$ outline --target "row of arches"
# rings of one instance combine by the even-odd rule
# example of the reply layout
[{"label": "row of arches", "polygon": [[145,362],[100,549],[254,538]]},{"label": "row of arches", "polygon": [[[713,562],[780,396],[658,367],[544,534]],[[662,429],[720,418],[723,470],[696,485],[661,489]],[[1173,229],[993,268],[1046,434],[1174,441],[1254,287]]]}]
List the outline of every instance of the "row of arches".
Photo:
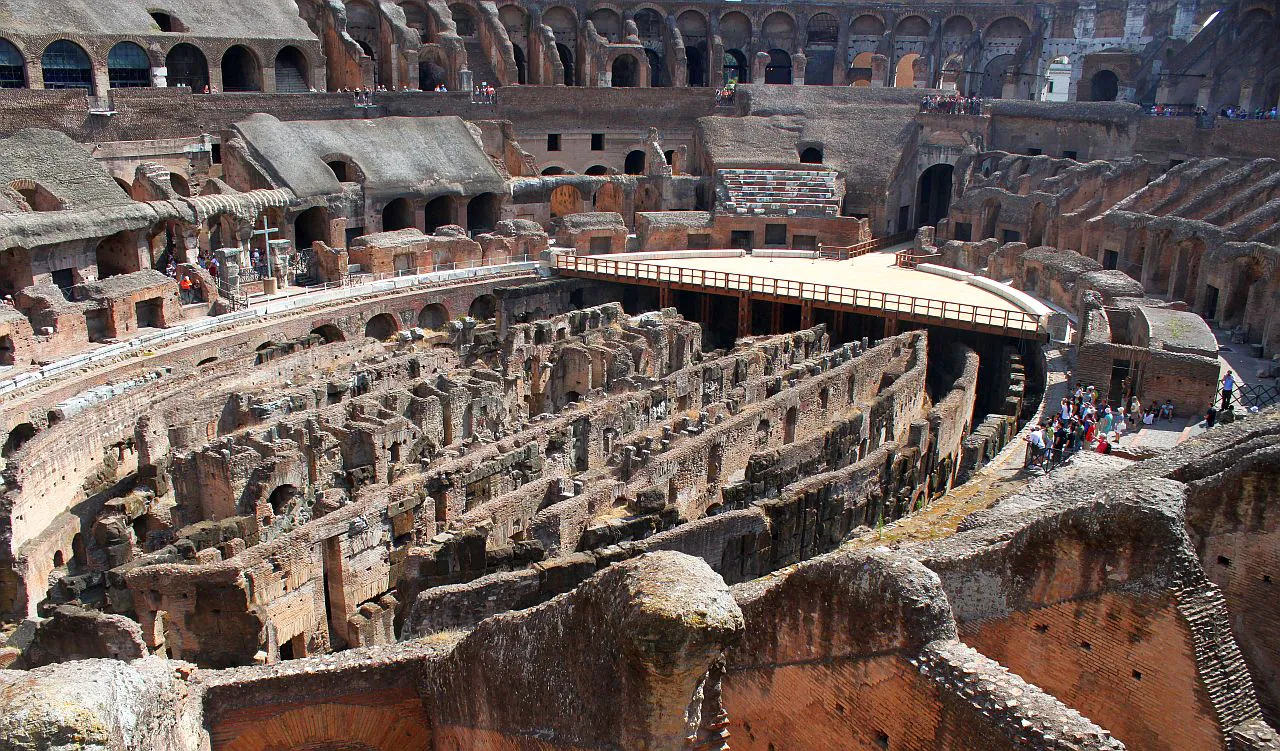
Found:
[{"label": "row of arches", "polygon": [[[466,202],[466,229],[472,233],[492,230],[499,220],[501,200],[497,194],[486,192],[473,197]],[[381,213],[382,231],[393,231],[418,227],[416,219],[418,202],[406,197],[399,197],[387,203]],[[438,196],[422,205],[424,220],[421,229],[428,234],[444,226],[455,223],[454,216],[455,200],[463,200],[452,196]]]},{"label": "row of arches", "polygon": [[[40,56],[40,78],[44,89],[80,89],[95,93],[99,84],[93,59],[84,48],[70,40],[60,39],[49,44]],[[153,60],[140,44],[122,40],[109,50],[106,60],[106,79],[109,89],[153,86]],[[210,83],[210,67],[204,52],[194,44],[182,42],[169,49],[164,61],[168,87],[184,86],[201,93]],[[223,90],[231,92],[264,90],[263,69],[256,52],[244,45],[233,45],[222,54],[219,63]],[[310,70],[306,54],[298,47],[287,45],[278,52],[273,63],[277,92],[301,92],[310,89]],[[0,37],[0,88],[27,88],[33,85],[23,54],[13,42]]]},{"label": "row of arches", "polygon": [[[402,329],[401,318],[391,313],[380,313],[373,316],[364,324],[363,336],[381,341],[387,341],[395,337]],[[443,303],[427,303],[416,315],[416,323],[418,327],[437,332],[452,320],[448,310]],[[496,316],[497,300],[493,294],[482,294],[473,299],[467,310],[468,317],[484,321],[491,320]],[[314,329],[311,333],[322,338],[326,344],[346,340],[339,328],[331,324],[327,324]]]}]

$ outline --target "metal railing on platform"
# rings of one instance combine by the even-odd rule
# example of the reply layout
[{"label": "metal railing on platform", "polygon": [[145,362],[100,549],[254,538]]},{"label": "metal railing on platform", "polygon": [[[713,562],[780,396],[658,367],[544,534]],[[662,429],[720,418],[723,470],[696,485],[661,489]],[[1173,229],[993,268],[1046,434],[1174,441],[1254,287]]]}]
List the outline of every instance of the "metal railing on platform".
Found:
[{"label": "metal railing on platform", "polygon": [[815,283],[729,272],[686,268],[636,261],[617,261],[604,256],[574,256],[556,254],[553,263],[555,268],[619,280],[630,279],[660,284],[675,284],[708,289],[794,299],[883,312],[923,319],[969,324],[1013,332],[1039,332],[1044,328],[1041,316],[1035,313],[920,297],[899,293],[857,289],[840,285]]},{"label": "metal railing on platform", "polygon": [[820,255],[824,258],[836,260],[846,260],[858,257],[910,239],[914,236],[914,232],[905,232],[878,238],[847,246],[835,246],[819,244],[818,249]]}]

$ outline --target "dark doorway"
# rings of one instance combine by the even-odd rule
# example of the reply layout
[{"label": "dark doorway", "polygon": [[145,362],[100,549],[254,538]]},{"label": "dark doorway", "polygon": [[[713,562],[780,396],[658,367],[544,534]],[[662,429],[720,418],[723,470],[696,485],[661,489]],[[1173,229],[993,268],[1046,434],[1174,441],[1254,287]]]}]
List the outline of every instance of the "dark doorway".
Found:
[{"label": "dark doorway", "polygon": [[667,85],[663,73],[663,66],[661,58],[654,50],[646,49],[645,52],[650,71],[650,87],[659,87]]},{"label": "dark doorway", "polygon": [[161,328],[163,324],[162,303],[161,297],[135,302],[135,315],[137,328]]},{"label": "dark doorway", "polygon": [[744,250],[750,252],[753,247],[753,232],[744,230],[735,230],[731,232],[730,247]]},{"label": "dark doorway", "polygon": [[522,85],[527,83],[527,63],[524,51],[518,44],[513,44],[513,53],[517,71],[517,82]]},{"label": "dark doorway", "polygon": [[790,54],[777,48],[769,52],[770,58],[765,70],[765,84],[792,84],[792,68]]},{"label": "dark doorway", "polygon": [[300,250],[310,250],[315,241],[328,242],[327,229],[328,223],[327,210],[321,207],[314,207],[299,214],[294,223],[295,237],[295,245]]},{"label": "dark doorway", "polygon": [[1090,84],[1090,99],[1095,102],[1110,101],[1116,100],[1118,93],[1118,78],[1114,72],[1107,70],[1101,70],[1094,75]]},{"label": "dark doorway", "polygon": [[707,60],[706,56],[700,47],[689,46],[685,48],[688,74],[688,86],[693,87],[707,87]]},{"label": "dark doorway", "polygon": [[468,230],[475,232],[481,232],[492,230],[496,225],[499,217],[500,203],[497,195],[486,192],[472,198],[468,204],[467,211]]},{"label": "dark doorway", "polygon": [[952,192],[953,166],[949,164],[935,164],[924,171],[919,179],[916,218],[916,227],[927,225],[936,226],[939,220],[947,215]]},{"label": "dark doorway", "polygon": [[723,64],[724,80],[726,84],[733,83],[750,83],[750,73],[745,56],[740,50],[725,50],[723,58]]},{"label": "dark doorway", "polygon": [[386,205],[383,211],[382,231],[393,231],[408,228],[414,226],[414,212],[411,204],[407,198],[397,198]]},{"label": "dark doorway", "polygon": [[170,87],[186,86],[196,93],[202,93],[209,83],[208,65],[204,54],[194,45],[182,43],[172,48],[166,57],[167,81]]},{"label": "dark doorway", "polygon": [[291,46],[286,46],[277,54],[274,65],[275,71],[275,90],[280,93],[305,93],[309,90],[307,65],[305,57],[298,48]]},{"label": "dark doorway", "polygon": [[447,196],[440,196],[429,201],[424,208],[424,231],[429,234],[442,227],[453,223],[451,198]]},{"label": "dark doorway", "polygon": [[824,156],[820,149],[813,147],[807,147],[800,154],[800,162],[808,164],[822,164]]},{"label": "dark doorway", "polygon": [[632,175],[637,175],[644,174],[645,168],[646,156],[644,150],[633,150],[627,154],[624,163],[624,173]]},{"label": "dark doorway", "polygon": [[1204,299],[1204,304],[1201,313],[1204,317],[1212,319],[1216,313],[1218,305],[1219,289],[1212,285],[1206,285]]},{"label": "dark doorway", "polygon": [[613,62],[611,69],[612,87],[635,87],[637,83],[637,64],[635,58],[630,55],[619,55]]},{"label": "dark doorway", "polygon": [[1104,250],[1102,262],[1104,270],[1114,270],[1118,268],[1119,253],[1114,250]]},{"label": "dark doorway", "polygon": [[228,92],[252,92],[261,91],[261,68],[254,55],[248,48],[241,45],[235,45],[228,49],[222,60],[223,89]]},{"label": "dark doorway", "polygon": [[564,70],[564,85],[571,85],[575,84],[573,54],[565,44],[556,43],[556,49]]}]

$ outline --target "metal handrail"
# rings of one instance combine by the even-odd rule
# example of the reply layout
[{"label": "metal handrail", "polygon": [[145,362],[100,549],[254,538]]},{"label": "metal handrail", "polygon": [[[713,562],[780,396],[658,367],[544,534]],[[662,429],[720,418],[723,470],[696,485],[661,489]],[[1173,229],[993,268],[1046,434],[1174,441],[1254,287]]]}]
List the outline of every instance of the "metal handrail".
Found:
[{"label": "metal handrail", "polygon": [[913,232],[903,232],[846,246],[834,246],[819,244],[818,250],[822,257],[837,260],[847,260],[861,256],[882,248],[908,240],[913,237]]},{"label": "metal handrail", "polygon": [[578,256],[556,255],[553,262],[556,268],[613,277],[650,280],[659,283],[672,283],[716,289],[802,299],[941,320],[966,322],[1008,330],[1040,331],[1043,323],[1040,315],[1020,310],[999,309],[986,306],[940,300],[899,293],[865,290],[837,285],[806,282],[738,273],[660,265],[638,261],[618,261],[599,256]]}]

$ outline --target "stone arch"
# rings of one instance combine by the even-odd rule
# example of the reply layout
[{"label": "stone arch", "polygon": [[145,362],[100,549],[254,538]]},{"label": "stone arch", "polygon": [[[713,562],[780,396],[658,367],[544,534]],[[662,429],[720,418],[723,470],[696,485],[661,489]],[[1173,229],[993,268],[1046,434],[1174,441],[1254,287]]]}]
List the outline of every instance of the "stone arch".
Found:
[{"label": "stone arch", "polygon": [[611,79],[613,87],[634,87],[638,85],[638,64],[634,56],[630,54],[620,54],[614,58],[611,67]]},{"label": "stone arch", "polygon": [[262,90],[262,67],[256,55],[249,47],[242,45],[233,45],[223,54],[221,62],[222,82],[223,90],[229,92],[258,92]]},{"label": "stone arch", "polygon": [[382,213],[382,231],[392,231],[414,227],[414,209],[408,198],[400,197],[391,201],[384,206]]},{"label": "stone arch", "polygon": [[1111,70],[1103,69],[1096,72],[1090,79],[1090,101],[1096,102],[1115,101],[1118,95],[1119,83],[1118,76]]},{"label": "stone arch", "polygon": [[400,708],[385,708],[362,703],[325,703],[273,714],[267,719],[241,726],[233,739],[226,742],[223,751],[274,751],[279,748],[277,738],[288,738],[291,749],[340,749],[344,751],[403,751],[407,749],[423,749],[431,747],[431,731],[428,719],[423,714],[407,713]]},{"label": "stone arch", "polygon": [[1047,224],[1048,216],[1048,207],[1042,202],[1036,202],[1032,208],[1030,219],[1030,223],[1027,241],[1028,247],[1033,248],[1042,245],[1044,241],[1044,235]]},{"label": "stone arch", "polygon": [[65,39],[59,39],[46,46],[41,58],[41,67],[45,89],[83,89],[95,93],[94,79],[91,58],[80,45]]},{"label": "stone arch", "polygon": [[593,197],[593,208],[600,212],[613,212],[624,213],[625,199],[621,186],[613,182],[607,182],[598,189]]},{"label": "stone arch", "polygon": [[645,173],[646,159],[646,155],[644,151],[640,149],[636,149],[629,152],[626,156],[624,162],[624,170],[625,174],[634,175],[641,175]]},{"label": "stone arch", "polygon": [[644,51],[650,74],[649,79],[651,87],[658,87],[665,86],[664,70],[661,56],[655,50],[645,47]]},{"label": "stone arch", "polygon": [[839,40],[840,22],[834,15],[827,13],[817,13],[809,18],[806,27],[806,44],[805,53],[808,60],[805,73],[805,83],[811,85],[830,85],[834,83],[834,73],[836,65],[835,48]]},{"label": "stone arch", "polygon": [[151,86],[151,63],[147,52],[138,44],[123,40],[112,47],[107,56],[109,88],[142,88]]},{"label": "stone arch", "polygon": [[1250,254],[1233,259],[1229,266],[1227,279],[1228,283],[1220,303],[1220,314],[1216,317],[1221,326],[1229,328],[1245,324],[1252,292],[1258,283],[1265,281],[1264,266],[1260,259]]},{"label": "stone arch", "polygon": [[573,174],[571,171],[560,165],[551,165],[542,169],[540,173],[543,176],[556,176],[568,174]]},{"label": "stone arch", "polygon": [[722,63],[724,79],[725,83],[750,83],[750,67],[747,63],[745,55],[741,50],[733,49],[727,49],[724,53]]},{"label": "stone arch", "polygon": [[169,12],[157,10],[150,10],[149,14],[156,26],[158,30],[164,33],[184,33],[189,30],[185,24],[176,16]]},{"label": "stone arch", "polygon": [[805,148],[800,152],[799,157],[800,162],[806,164],[822,164],[824,156],[822,149],[814,146],[810,146]]},{"label": "stone arch", "polygon": [[364,336],[382,341],[386,341],[400,331],[400,324],[397,318],[389,313],[380,313],[370,318],[364,328]]},{"label": "stone arch", "polygon": [[496,225],[499,219],[500,207],[500,199],[495,193],[485,192],[473,197],[467,204],[467,230],[474,232],[481,232],[492,230]]},{"label": "stone arch", "polygon": [[324,324],[315,328],[311,331],[311,335],[318,336],[324,339],[325,343],[328,344],[345,341],[345,336],[341,330],[334,324]]},{"label": "stone arch", "polygon": [[927,225],[937,226],[937,222],[948,214],[953,185],[954,166],[947,163],[939,163],[931,166],[922,172],[918,180],[917,192],[916,227]]},{"label": "stone arch", "polygon": [[552,190],[549,201],[551,218],[555,218],[583,212],[584,203],[583,196],[576,186],[564,184],[558,186]]},{"label": "stone arch", "polygon": [[528,68],[527,57],[521,44],[512,41],[513,57],[516,66],[517,78],[517,83],[524,86],[528,81]]},{"label": "stone arch", "polygon": [[61,211],[64,207],[64,202],[42,185],[31,179],[20,179],[10,183],[9,188],[21,195],[30,210],[34,212]]},{"label": "stone arch", "polygon": [[405,12],[405,24],[418,33],[420,40],[424,43],[431,43],[436,40],[433,33],[435,22],[431,15],[422,4],[415,2],[400,2],[399,7]]},{"label": "stone arch", "polygon": [[807,45],[834,45],[838,43],[839,31],[839,20],[831,13],[819,12],[809,18],[806,25],[806,37]]},{"label": "stone arch", "polygon": [[1013,16],[1004,16],[993,21],[986,28],[983,35],[983,39],[1022,39],[1030,34],[1030,30],[1025,21]]},{"label": "stone arch", "polygon": [[465,3],[455,3],[448,6],[452,18],[454,22],[456,32],[459,37],[468,38],[476,36],[477,30],[477,21],[473,9]]},{"label": "stone arch", "polygon": [[638,36],[642,43],[661,42],[663,34],[663,18],[661,14],[652,8],[641,8],[634,13],[633,18],[636,25]]},{"label": "stone arch", "polygon": [[622,18],[616,10],[606,7],[601,7],[592,12],[589,17],[596,28],[597,32],[603,36],[611,43],[616,44],[622,42]]},{"label": "stone arch", "polygon": [[701,12],[694,10],[686,10],[677,17],[676,23],[685,44],[687,76],[687,85],[691,87],[707,87],[710,81],[708,35],[706,18]]},{"label": "stone arch", "polygon": [[37,430],[33,423],[29,422],[25,422],[19,424],[10,430],[0,451],[0,455],[6,458],[11,456],[36,435]]},{"label": "stone arch", "polygon": [[789,50],[794,48],[797,25],[793,16],[789,13],[782,11],[776,11],[766,16],[761,25],[761,37],[767,44]]},{"label": "stone arch", "polygon": [[921,56],[917,53],[909,53],[902,56],[899,60],[896,67],[895,74],[894,86],[898,88],[915,88],[915,81],[914,64]]},{"label": "stone arch", "polygon": [[1194,236],[1179,244],[1174,260],[1174,269],[1171,275],[1170,295],[1171,299],[1182,300],[1193,304],[1200,273],[1200,262],[1206,251],[1206,244],[1203,238]]},{"label": "stone arch", "polygon": [[209,69],[205,54],[197,47],[186,42],[175,45],[166,56],[167,82],[170,87],[184,86],[197,93],[204,91],[209,82]]},{"label": "stone arch", "polygon": [[954,54],[946,58],[943,64],[940,79],[940,88],[946,91],[959,92],[968,91],[965,82],[964,65],[963,54]]},{"label": "stone arch", "polygon": [[851,30],[853,35],[870,37],[871,36],[880,37],[886,30],[885,22],[878,16],[874,14],[866,13],[854,18],[851,24]]},{"label": "stone arch", "polygon": [[589,167],[584,171],[584,174],[592,176],[602,176],[610,174],[610,168],[604,165],[597,164]]},{"label": "stone arch", "polygon": [[954,15],[947,18],[943,23],[942,30],[944,41],[952,42],[957,41],[967,42],[971,37],[975,27],[971,19],[963,15]]},{"label": "stone arch", "polygon": [[299,249],[310,249],[315,241],[328,242],[328,210],[324,207],[314,207],[301,212],[294,220],[294,229],[295,247]]},{"label": "stone arch", "polygon": [[134,233],[126,230],[115,233],[101,240],[95,248],[95,260],[99,280],[113,276],[140,271],[140,263]]},{"label": "stone arch", "polygon": [[417,317],[419,327],[430,330],[438,330],[448,323],[450,318],[447,308],[441,303],[429,303],[422,308]]},{"label": "stone arch", "polygon": [[981,228],[982,233],[980,237],[974,239],[986,239],[996,237],[996,228],[1000,212],[1001,205],[999,199],[993,197],[987,199],[983,202],[981,216],[982,221]]},{"label": "stone arch", "polygon": [[306,56],[299,48],[292,45],[286,45],[277,54],[274,61],[275,79],[275,90],[279,93],[303,93],[309,91],[310,85],[309,65]]},{"label": "stone arch", "polygon": [[25,58],[16,45],[4,38],[0,38],[0,88],[23,88],[27,87],[26,63]]},{"label": "stone arch", "polygon": [[572,51],[566,44],[558,42],[555,46],[557,54],[563,68],[564,84],[572,86],[576,84],[576,71],[574,65],[574,56]]},{"label": "stone arch", "polygon": [[912,14],[903,18],[895,25],[895,35],[899,37],[928,37],[931,31],[929,22],[921,16]]},{"label": "stone arch", "polygon": [[992,99],[997,99],[1001,97],[1003,90],[1004,77],[1006,69],[1013,60],[1013,54],[1005,54],[996,56],[988,62],[984,69],[978,94],[983,98]]},{"label": "stone arch", "polygon": [[851,65],[850,76],[850,85],[857,87],[870,87],[873,71],[873,61],[874,53],[868,51],[860,53],[855,56]]},{"label": "stone arch", "polygon": [[453,198],[447,195],[437,197],[427,202],[424,208],[424,232],[429,234],[446,225],[453,224]]},{"label": "stone arch", "polygon": [[765,70],[765,84],[792,84],[792,78],[791,56],[785,50],[772,48],[769,52],[769,60]]},{"label": "stone arch", "polygon": [[753,24],[747,15],[739,11],[731,11],[721,15],[719,23],[720,36],[723,41],[725,49],[736,49],[744,51],[749,51],[753,36]]},{"label": "stone arch", "polygon": [[473,318],[480,320],[489,320],[496,317],[497,301],[494,295],[490,294],[484,294],[475,298],[468,308],[468,315]]}]

